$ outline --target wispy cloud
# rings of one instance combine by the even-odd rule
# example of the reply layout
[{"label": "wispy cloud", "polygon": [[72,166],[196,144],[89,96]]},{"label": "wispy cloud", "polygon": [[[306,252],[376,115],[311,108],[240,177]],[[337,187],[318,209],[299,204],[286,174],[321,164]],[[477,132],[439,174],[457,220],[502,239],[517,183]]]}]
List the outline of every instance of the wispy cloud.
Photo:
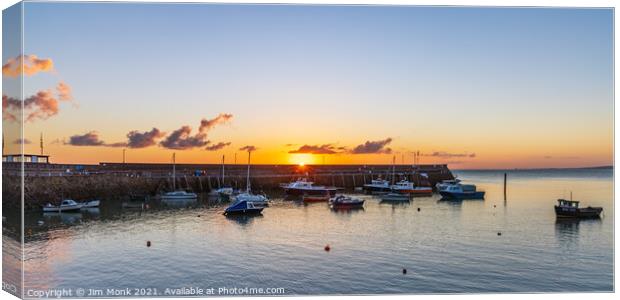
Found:
[{"label": "wispy cloud", "polygon": [[27,139],[22,139],[20,138],[13,141],[13,144],[32,144],[32,142],[31,141]]},{"label": "wispy cloud", "polygon": [[45,120],[59,113],[59,103],[62,101],[72,101],[71,88],[67,84],[60,82],[57,87],[58,96],[55,96],[52,90],[42,90],[24,100],[23,102],[18,99],[4,95],[2,96],[3,118],[4,120],[13,121],[17,121],[17,113],[21,110],[23,104],[24,113],[26,122],[32,122],[36,120]]},{"label": "wispy cloud", "polygon": [[127,135],[128,140],[127,145],[130,148],[144,148],[156,145],[157,144],[157,140],[165,136],[165,133],[154,127],[152,130],[144,132],[134,131],[129,132]]},{"label": "wispy cloud", "polygon": [[221,113],[216,117],[212,119],[202,119],[200,124],[199,131],[201,133],[208,131],[217,125],[222,124],[223,124],[229,121],[233,118],[232,114],[225,113]]},{"label": "wispy cloud", "polygon": [[252,152],[257,150],[258,148],[252,145],[247,145],[238,149],[241,151],[245,151]]},{"label": "wispy cloud", "polygon": [[373,141],[366,141],[365,143],[358,145],[351,150],[350,149],[350,153],[355,154],[387,154],[392,153],[392,149],[386,146],[391,143],[393,139],[389,137],[383,140]]},{"label": "wispy cloud", "polygon": [[64,143],[70,145],[75,146],[104,146],[105,142],[101,140],[100,140],[98,132],[94,131],[89,132],[82,135],[74,135],[70,137],[68,142]]},{"label": "wispy cloud", "polygon": [[207,139],[207,135],[203,133],[198,133],[195,135],[191,136],[192,129],[188,126],[182,126],[182,127],[174,131],[162,141],[161,140],[160,145],[168,149],[183,150],[206,146],[210,142]]},{"label": "wispy cloud", "polygon": [[462,153],[453,153],[442,151],[435,151],[435,152],[423,154],[421,155],[424,156],[430,157],[449,158],[461,157],[470,158],[475,158],[477,154],[473,153],[466,153],[468,152]]},{"label": "wispy cloud", "polygon": [[54,67],[52,59],[46,58],[39,58],[35,55],[21,55],[16,57],[8,59],[6,63],[2,67],[2,72],[4,76],[9,77],[19,77],[22,73],[22,64],[23,66],[23,74],[29,76],[34,75],[40,72],[47,72],[52,71]]},{"label": "wispy cloud", "polygon": [[299,149],[289,151],[288,153],[295,154],[334,154],[338,153],[336,147],[331,144],[317,145],[307,145],[307,144],[297,148]]},{"label": "wispy cloud", "polygon": [[72,88],[67,84],[61,81],[56,87],[57,93],[60,101],[70,101],[73,99],[72,92]]},{"label": "wispy cloud", "polygon": [[205,150],[210,151],[215,151],[220,150],[232,144],[230,143],[232,142],[220,142],[215,144],[207,146],[205,149]]}]

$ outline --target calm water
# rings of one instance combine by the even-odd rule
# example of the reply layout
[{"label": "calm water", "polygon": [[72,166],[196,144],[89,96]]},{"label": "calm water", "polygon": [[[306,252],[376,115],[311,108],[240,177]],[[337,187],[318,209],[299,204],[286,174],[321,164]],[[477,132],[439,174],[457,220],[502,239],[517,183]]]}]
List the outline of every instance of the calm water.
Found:
[{"label": "calm water", "polygon": [[[197,287],[208,288],[232,287],[284,288],[285,294],[451,293],[482,292],[613,291],[613,170],[580,170],[576,171],[509,171],[508,198],[504,202],[502,188],[503,172],[479,171],[456,172],[462,180],[476,184],[487,192],[486,200],[441,201],[438,196],[414,199],[409,205],[384,204],[371,195],[360,196],[367,200],[363,210],[340,212],[330,210],[324,202],[308,205],[273,197],[273,204],[260,217],[228,218],[221,214],[225,205],[203,199],[186,207],[168,207],[154,201],[147,210],[121,208],[121,201],[108,201],[96,212],[56,215],[34,213],[27,215],[25,255],[26,289],[69,288],[156,288],[160,294],[167,288]],[[588,205],[605,207],[602,220],[557,223],[552,209],[557,198],[570,195]],[[328,243],[332,251],[323,251]]]}]

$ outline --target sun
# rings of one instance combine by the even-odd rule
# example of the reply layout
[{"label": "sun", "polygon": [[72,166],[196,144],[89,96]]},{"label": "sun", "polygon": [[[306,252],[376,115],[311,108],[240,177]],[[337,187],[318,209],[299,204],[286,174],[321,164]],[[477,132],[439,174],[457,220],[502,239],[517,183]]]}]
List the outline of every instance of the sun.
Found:
[{"label": "sun", "polygon": [[310,154],[293,154],[289,156],[289,163],[297,165],[300,167],[305,167],[306,165],[313,164],[315,160],[315,159],[314,155]]}]

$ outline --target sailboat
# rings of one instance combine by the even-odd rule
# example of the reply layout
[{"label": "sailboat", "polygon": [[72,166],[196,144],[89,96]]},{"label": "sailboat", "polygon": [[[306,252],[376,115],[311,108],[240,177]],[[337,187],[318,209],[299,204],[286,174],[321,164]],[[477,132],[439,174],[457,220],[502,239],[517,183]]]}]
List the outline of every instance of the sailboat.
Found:
[{"label": "sailboat", "polygon": [[173,171],[172,175],[173,185],[173,190],[174,191],[165,193],[161,196],[162,200],[196,200],[197,198],[197,194],[185,191],[186,190],[176,190],[176,157],[174,152],[172,158],[173,162]]},{"label": "sailboat", "polygon": [[222,199],[229,200],[231,196],[232,196],[234,191],[232,187],[226,186],[225,185],[225,157],[223,154],[222,159],[222,187],[218,188],[216,192]]},{"label": "sailboat", "polygon": [[225,215],[236,214],[257,214],[261,213],[264,208],[268,206],[268,200],[266,196],[262,195],[256,195],[251,193],[250,172],[250,165],[251,151],[248,151],[248,161],[247,178],[246,191],[240,194],[233,197],[234,201],[224,212]]}]

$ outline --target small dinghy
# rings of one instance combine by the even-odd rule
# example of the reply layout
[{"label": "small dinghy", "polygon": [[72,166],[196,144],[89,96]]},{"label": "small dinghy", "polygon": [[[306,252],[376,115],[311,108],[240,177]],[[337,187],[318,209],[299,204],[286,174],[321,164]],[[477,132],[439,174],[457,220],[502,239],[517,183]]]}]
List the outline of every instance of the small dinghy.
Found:
[{"label": "small dinghy", "polygon": [[83,206],[84,205],[73,200],[67,199],[62,201],[60,205],[56,206],[49,203],[44,206],[43,207],[43,211],[46,212],[61,212],[78,211],[82,209]]},{"label": "small dinghy", "polygon": [[360,199],[342,195],[338,195],[335,197],[330,199],[329,202],[332,208],[340,209],[341,208],[358,208],[363,207],[364,202],[365,200]]},{"label": "small dinghy", "polygon": [[603,207],[593,207],[589,206],[585,208],[579,208],[579,201],[568,200],[562,199],[558,199],[558,205],[554,206],[557,219],[558,218],[566,218],[589,219],[593,219],[600,218],[600,215],[603,210]]},{"label": "small dinghy", "polygon": [[410,197],[408,194],[394,193],[389,193],[387,194],[382,196],[381,199],[384,202],[408,202],[410,201]]}]

